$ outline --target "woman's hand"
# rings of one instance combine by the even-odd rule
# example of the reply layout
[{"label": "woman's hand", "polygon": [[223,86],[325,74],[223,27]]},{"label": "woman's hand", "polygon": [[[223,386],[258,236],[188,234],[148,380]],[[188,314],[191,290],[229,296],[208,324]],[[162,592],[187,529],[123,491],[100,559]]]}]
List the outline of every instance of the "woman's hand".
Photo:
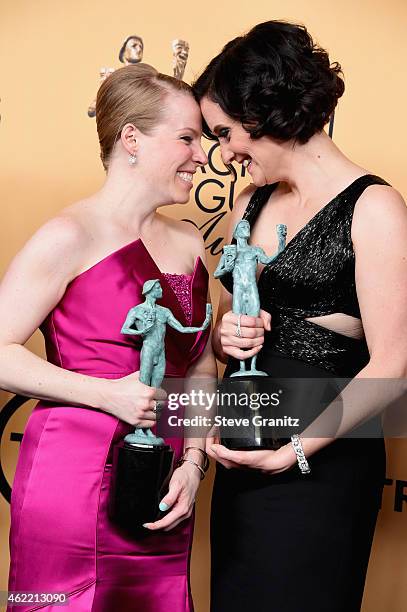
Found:
[{"label": "woman's hand", "polygon": [[206,450],[209,455],[228,469],[235,468],[248,468],[260,470],[263,473],[271,475],[286,471],[297,463],[296,456],[290,442],[277,450],[233,451],[218,443],[218,437],[213,438],[208,438],[208,441]]},{"label": "woman's hand", "polygon": [[236,335],[238,316],[230,310],[223,315],[219,328],[219,338],[223,352],[228,355],[240,360],[244,360],[252,357],[260,351],[264,342],[264,330],[271,331],[271,316],[268,312],[261,310],[258,317],[254,317],[246,315],[241,315],[240,323],[241,331],[241,338]]},{"label": "woman's hand", "polygon": [[153,410],[156,405],[156,401],[166,399],[166,392],[162,389],[151,387],[142,383],[139,379],[139,371],[119,379],[106,380],[108,387],[103,399],[103,409],[133,426],[140,428],[152,428],[156,423],[156,414]]},{"label": "woman's hand", "polygon": [[169,491],[165,497],[161,500],[160,506],[160,510],[164,511],[171,508],[171,509],[165,517],[153,523],[147,523],[142,526],[153,531],[161,529],[168,531],[174,528],[182,521],[190,517],[192,513],[196,495],[201,479],[201,474],[197,467],[190,463],[186,462],[179,466],[174,472],[169,485]]}]

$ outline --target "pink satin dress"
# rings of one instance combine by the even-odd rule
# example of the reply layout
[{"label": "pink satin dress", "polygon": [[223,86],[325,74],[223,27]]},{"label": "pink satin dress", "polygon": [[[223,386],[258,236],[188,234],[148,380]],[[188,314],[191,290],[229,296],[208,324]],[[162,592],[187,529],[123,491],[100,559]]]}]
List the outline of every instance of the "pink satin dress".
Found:
[{"label": "pink satin dress", "polygon": [[[11,511],[9,591],[64,593],[69,596],[68,612],[192,612],[193,608],[189,585],[189,566],[194,519],[187,519],[169,532],[149,532],[143,539],[134,539],[110,521],[107,512],[113,445],[135,428],[103,411],[41,401],[37,404],[28,421],[22,441],[12,490]],[[162,283],[163,297],[158,303],[169,307],[181,324],[199,326],[204,321],[209,273],[199,257],[191,279],[161,274],[142,241],[138,239],[109,255],[74,279],[68,286],[62,299],[41,326],[45,339],[48,360],[60,367],[90,376],[115,379],[138,371],[141,340],[135,336],[122,335],[120,331],[129,309],[144,300],[141,293],[144,281],[156,278]],[[210,330],[193,334],[180,334],[168,326],[166,337],[166,377],[185,377],[188,367],[202,355]],[[46,604],[31,604],[27,606],[8,606],[8,612],[26,612],[39,609],[56,612],[67,608]],[[167,439],[175,451],[175,460],[182,454],[183,439]]]}]

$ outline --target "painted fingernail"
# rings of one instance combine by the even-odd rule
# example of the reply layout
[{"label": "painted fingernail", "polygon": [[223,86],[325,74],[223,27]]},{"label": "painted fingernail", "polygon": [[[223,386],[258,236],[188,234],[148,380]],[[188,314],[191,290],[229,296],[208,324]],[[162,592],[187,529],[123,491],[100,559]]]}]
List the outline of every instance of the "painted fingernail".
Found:
[{"label": "painted fingernail", "polygon": [[149,528],[150,523],[149,525],[149,523],[146,523],[142,525],[144,528]]},{"label": "painted fingernail", "polygon": [[168,510],[169,506],[165,502],[161,502],[159,505],[159,507],[160,511],[164,511]]}]

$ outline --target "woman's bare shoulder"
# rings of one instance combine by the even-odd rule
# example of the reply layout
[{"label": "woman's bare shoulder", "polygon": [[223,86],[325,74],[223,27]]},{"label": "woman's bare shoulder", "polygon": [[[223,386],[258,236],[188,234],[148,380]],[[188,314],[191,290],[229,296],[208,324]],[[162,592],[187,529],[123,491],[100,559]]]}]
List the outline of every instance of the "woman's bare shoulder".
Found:
[{"label": "woman's bare shoulder", "polygon": [[80,216],[65,208],[60,213],[43,224],[29,239],[17,255],[14,262],[34,267],[40,267],[45,274],[55,274],[59,276],[74,277],[76,271],[80,266],[90,242],[90,235]]},{"label": "woman's bare shoulder", "polygon": [[375,184],[366,188],[356,203],[352,226],[352,236],[356,237],[361,234],[369,232],[376,227],[383,232],[391,229],[397,233],[397,229],[401,231],[405,230],[407,223],[407,210],[406,203],[401,194],[393,187],[386,185]]}]

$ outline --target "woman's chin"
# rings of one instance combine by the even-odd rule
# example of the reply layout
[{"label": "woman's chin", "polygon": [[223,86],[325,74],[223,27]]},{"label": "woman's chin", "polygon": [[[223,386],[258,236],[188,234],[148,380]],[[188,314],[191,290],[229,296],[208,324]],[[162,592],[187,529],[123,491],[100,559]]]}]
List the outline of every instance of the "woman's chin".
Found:
[{"label": "woman's chin", "polygon": [[265,186],[267,183],[265,177],[259,177],[255,176],[257,177],[252,177],[252,182],[255,186],[259,188]]},{"label": "woman's chin", "polygon": [[188,204],[190,200],[190,194],[182,194],[180,193],[177,200],[177,203],[182,205],[184,204]]}]

